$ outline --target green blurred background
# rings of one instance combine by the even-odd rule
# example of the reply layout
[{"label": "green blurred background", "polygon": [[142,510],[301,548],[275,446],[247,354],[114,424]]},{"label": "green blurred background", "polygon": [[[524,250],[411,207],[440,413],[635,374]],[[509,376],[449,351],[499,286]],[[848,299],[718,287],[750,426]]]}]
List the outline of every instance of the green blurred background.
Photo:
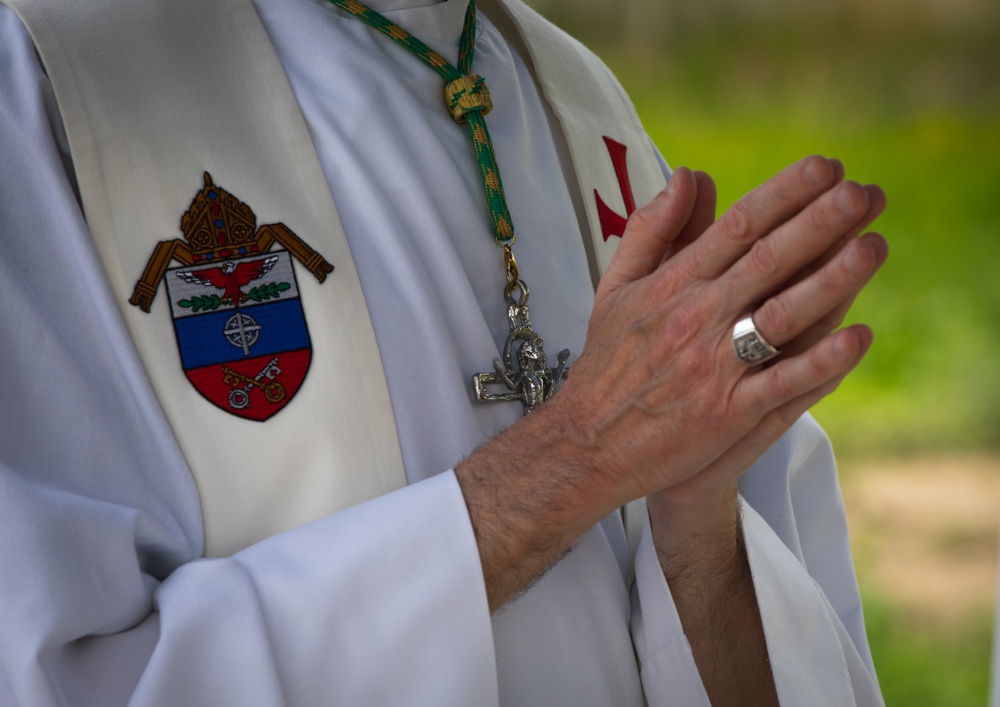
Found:
[{"label": "green blurred background", "polygon": [[[874,228],[888,236],[892,253],[888,264],[855,305],[849,320],[869,323],[877,334],[874,348],[861,367],[814,413],[834,439],[849,507],[856,496],[865,513],[852,517],[852,535],[876,667],[889,705],[981,705],[986,704],[997,534],[1000,529],[1000,325],[1000,215],[1000,7],[995,0],[845,0],[802,3],[791,0],[533,0],[534,6],[603,56],[629,90],[649,132],[669,162],[708,171],[718,183],[721,209],[786,165],[812,152],[841,158],[853,179],[882,185],[890,206]],[[913,566],[886,574],[906,542],[913,544]],[[968,574],[963,590],[948,592],[949,575]],[[918,585],[929,582],[945,589],[921,598]],[[952,521],[935,517],[944,505],[952,508]],[[929,491],[908,506],[920,487]]]}]

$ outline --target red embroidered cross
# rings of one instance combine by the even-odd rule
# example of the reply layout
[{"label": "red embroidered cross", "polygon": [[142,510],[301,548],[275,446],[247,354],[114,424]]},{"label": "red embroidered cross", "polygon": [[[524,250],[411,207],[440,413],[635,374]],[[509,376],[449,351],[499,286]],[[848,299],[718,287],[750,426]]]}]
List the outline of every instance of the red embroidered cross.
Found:
[{"label": "red embroidered cross", "polygon": [[626,159],[627,146],[607,136],[603,136],[613,164],[626,209],[626,216],[623,217],[607,206],[595,187],[594,191],[603,238],[605,242],[612,236],[622,237],[628,218],[636,209],[635,202],[629,177]]}]

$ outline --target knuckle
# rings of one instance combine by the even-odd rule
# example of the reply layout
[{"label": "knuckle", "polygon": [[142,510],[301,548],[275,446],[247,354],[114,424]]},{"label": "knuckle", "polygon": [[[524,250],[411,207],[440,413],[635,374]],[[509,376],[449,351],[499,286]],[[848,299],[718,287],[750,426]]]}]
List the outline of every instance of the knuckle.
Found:
[{"label": "knuckle", "polygon": [[630,231],[647,231],[654,227],[658,221],[658,217],[662,212],[667,201],[669,201],[669,197],[663,192],[661,192],[649,202],[635,210],[629,217],[625,228]]},{"label": "knuckle", "polygon": [[710,315],[718,315],[718,313],[724,311],[729,307],[732,296],[732,292],[730,288],[705,288],[706,291],[699,294],[699,301],[705,309]]},{"label": "knuckle", "polygon": [[684,354],[691,350],[690,341],[699,328],[697,313],[685,308],[674,312],[666,321],[662,331],[664,344],[674,351],[682,350],[682,363]]},{"label": "knuckle", "polygon": [[792,382],[785,369],[780,367],[774,367],[770,369],[770,376],[768,388],[770,394],[774,399],[781,400],[787,400],[793,397],[795,392]]},{"label": "knuckle", "polygon": [[678,369],[682,376],[687,380],[698,380],[702,378],[706,367],[707,358],[702,352],[697,350],[693,347],[685,347],[680,353],[678,357]]},{"label": "knuckle", "polygon": [[784,406],[772,411],[763,418],[758,426],[760,434],[767,440],[771,442],[776,441],[788,429],[795,418],[787,412]]},{"label": "knuckle", "polygon": [[770,340],[784,341],[791,337],[795,323],[794,318],[790,310],[786,299],[782,297],[777,297],[771,299],[760,308],[757,315],[758,325],[763,331],[764,336]]},{"label": "knuckle", "polygon": [[650,226],[652,222],[651,213],[651,205],[647,204],[633,212],[629,217],[626,228],[631,231],[641,230],[647,230]]},{"label": "knuckle", "polygon": [[675,301],[666,322],[665,334],[674,345],[687,347],[692,345],[697,335],[704,332],[714,325],[719,312],[723,309],[726,302],[725,293],[718,288],[710,287],[698,287],[689,291]]},{"label": "knuckle", "polygon": [[836,372],[837,364],[837,358],[833,355],[829,345],[820,345],[815,348],[812,355],[808,359],[809,367],[814,378],[818,380],[823,380],[828,379]]},{"label": "knuckle", "polygon": [[830,298],[841,298],[846,296],[847,292],[846,288],[851,280],[849,272],[845,272],[842,268],[835,266],[830,267],[824,267],[815,274],[817,288],[819,296]]},{"label": "knuckle", "polygon": [[750,259],[754,266],[761,275],[769,276],[775,274],[778,269],[778,262],[774,252],[774,248],[772,242],[767,239],[763,239],[756,242],[753,246],[750,253]]},{"label": "knuckle", "polygon": [[813,236],[824,233],[830,230],[831,216],[828,209],[824,208],[822,202],[815,202],[806,212],[806,225],[808,229],[808,234]]},{"label": "knuckle", "polygon": [[744,244],[752,241],[754,237],[754,232],[748,206],[745,201],[738,201],[730,207],[719,221],[720,226],[727,238],[737,243]]}]

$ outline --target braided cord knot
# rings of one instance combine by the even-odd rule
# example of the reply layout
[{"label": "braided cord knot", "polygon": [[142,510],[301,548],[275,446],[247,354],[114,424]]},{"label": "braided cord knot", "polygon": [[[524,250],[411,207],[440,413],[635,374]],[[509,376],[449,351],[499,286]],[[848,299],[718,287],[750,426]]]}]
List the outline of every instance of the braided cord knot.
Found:
[{"label": "braided cord knot", "polygon": [[449,110],[456,122],[462,123],[466,122],[466,114],[470,112],[478,112],[484,116],[492,110],[493,106],[491,98],[483,77],[475,74],[469,74],[458,77],[445,85],[445,100]]}]

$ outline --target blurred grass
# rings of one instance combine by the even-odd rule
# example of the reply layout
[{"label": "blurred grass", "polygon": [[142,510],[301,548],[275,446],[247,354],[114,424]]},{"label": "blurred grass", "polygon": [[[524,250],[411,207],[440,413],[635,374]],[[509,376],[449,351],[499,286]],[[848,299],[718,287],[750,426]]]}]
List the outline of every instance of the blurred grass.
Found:
[{"label": "blurred grass", "polygon": [[992,641],[991,616],[977,616],[962,625],[945,627],[925,625],[921,617],[900,610],[879,597],[867,596],[865,600],[865,615],[868,638],[886,704],[890,707],[960,707],[985,705],[989,686],[988,658]]},{"label": "blurred grass", "polygon": [[[945,3],[881,0],[795,5],[757,15],[740,10],[769,4],[712,1],[710,10],[679,0],[669,6],[670,25],[616,25],[615,8],[597,2],[591,21],[574,6],[560,16],[557,0],[539,1],[540,8],[598,52],[611,65],[632,96],[648,130],[669,163],[709,171],[719,187],[719,211],[789,163],[814,152],[841,158],[853,180],[879,183],[888,195],[889,207],[873,228],[889,238],[891,254],[887,265],[857,301],[847,321],[870,323],[877,335],[872,352],[836,393],[814,409],[842,458],[871,459],[1000,450],[1000,207],[1000,16],[991,0]],[[937,626],[863,586],[870,643],[887,705],[985,705],[992,617],[978,609],[962,625]]]}]

